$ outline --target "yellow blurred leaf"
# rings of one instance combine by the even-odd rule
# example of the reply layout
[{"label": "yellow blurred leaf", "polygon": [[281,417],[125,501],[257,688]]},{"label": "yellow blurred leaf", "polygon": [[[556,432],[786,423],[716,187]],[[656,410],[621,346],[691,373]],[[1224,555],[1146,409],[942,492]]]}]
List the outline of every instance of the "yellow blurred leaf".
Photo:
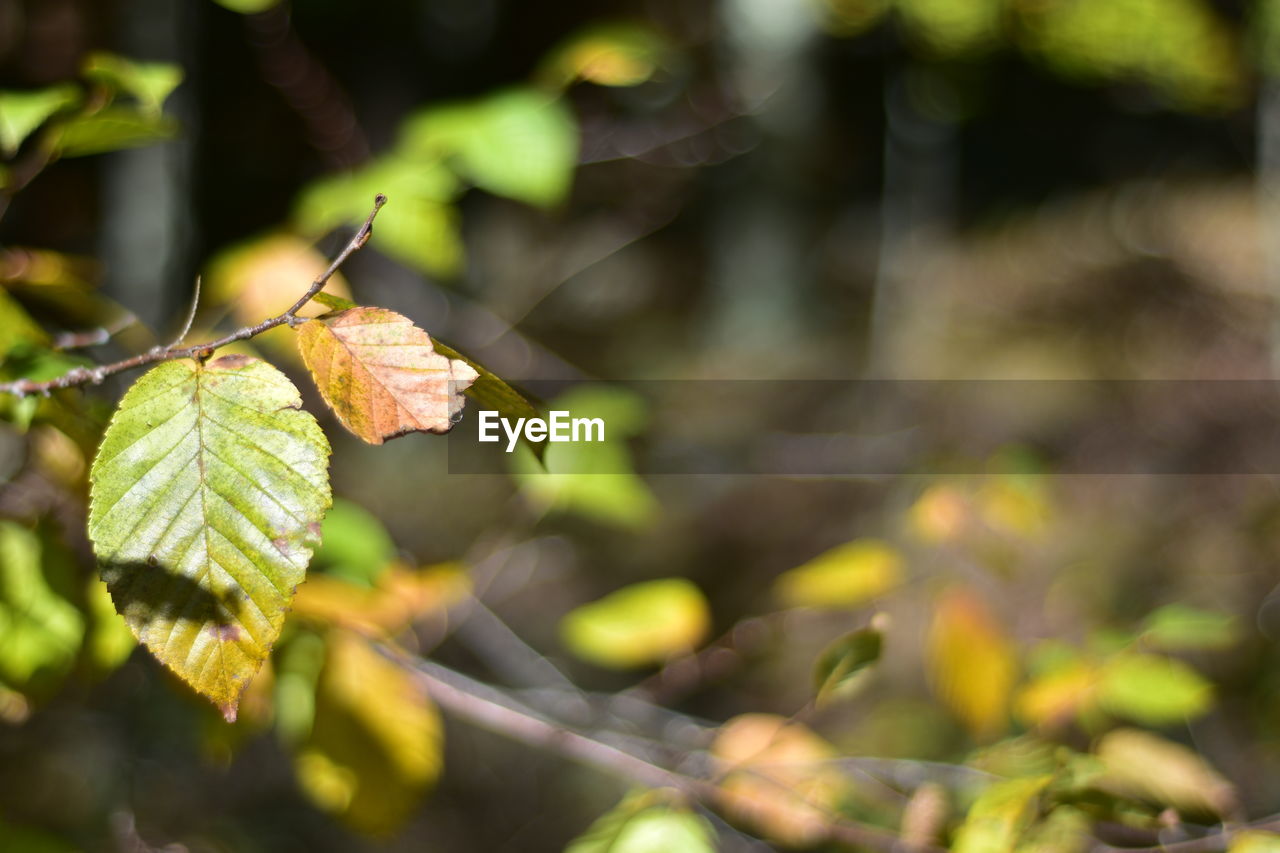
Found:
[{"label": "yellow blurred leaf", "polygon": [[1098,678],[1095,668],[1083,662],[1074,662],[1037,677],[1020,689],[1015,702],[1015,714],[1021,720],[1032,725],[1055,727],[1069,723],[1083,709],[1095,702]]},{"label": "yellow blurred leaf", "polygon": [[442,729],[438,713],[420,686],[401,668],[381,656],[362,637],[348,631],[334,630],[329,635],[327,657],[318,688],[314,723],[309,736],[296,756],[295,766],[301,786],[312,800],[357,830],[374,835],[388,835],[404,823],[439,776],[442,760]]},{"label": "yellow blurred leaf", "polygon": [[972,510],[968,496],[960,489],[952,485],[940,484],[927,488],[908,511],[908,527],[918,538],[931,543],[950,542],[962,535],[972,522]]},{"label": "yellow blurred leaf", "polygon": [[1045,775],[1036,777],[1012,779],[993,784],[982,793],[971,808],[964,822],[957,831],[952,846],[953,853],[1012,853],[1021,835],[1033,823],[1038,811],[1038,797],[1053,777]]},{"label": "yellow blurred leaf", "polygon": [[1029,539],[1039,538],[1047,530],[1052,511],[1047,492],[1041,480],[1025,477],[1014,477],[1002,476],[985,483],[978,492],[977,499],[981,515],[987,526],[998,532]]},{"label": "yellow blurred leaf", "polygon": [[1109,733],[1100,740],[1095,751],[1106,770],[1095,786],[1112,793],[1144,799],[1173,807],[1185,813],[1208,814],[1227,816],[1236,808],[1237,798],[1234,787],[1193,750],[1148,732],[1132,729],[1119,729]]},{"label": "yellow blurred leaf", "polygon": [[1010,696],[1017,676],[1017,663],[1013,644],[985,603],[971,590],[953,587],[937,600],[928,642],[928,669],[933,688],[945,704],[967,727],[976,738],[987,739],[999,735],[1007,728]]},{"label": "yellow blurred leaf", "polygon": [[552,51],[545,62],[539,76],[558,86],[565,86],[579,79],[600,85],[618,87],[633,86],[645,82],[657,71],[667,47],[663,39],[653,29],[635,24],[610,24],[590,28],[571,37]]},{"label": "yellow blurred leaf", "polygon": [[292,609],[297,616],[327,625],[339,626],[372,636],[392,636],[408,628],[414,621],[431,612],[443,610],[469,594],[470,584],[464,569],[454,563],[416,570],[394,563],[380,574],[374,587],[362,586],[332,575],[314,573],[297,591]]},{"label": "yellow blurred leaf", "polygon": [[[251,240],[224,250],[213,259],[203,280],[203,288],[210,301],[229,305],[237,322],[252,325],[287,310],[328,266],[329,261],[309,243],[291,234],[278,233]],[[297,360],[292,337],[284,326],[256,338],[279,354]],[[330,279],[325,291],[349,300],[351,295],[348,284],[339,271]],[[315,317],[329,310],[319,303],[310,302],[299,311],[300,317]]]},{"label": "yellow blurred leaf", "polygon": [[1280,853],[1280,834],[1260,831],[1247,831],[1234,836],[1226,853]]},{"label": "yellow blurred leaf", "polygon": [[1108,660],[1100,669],[1099,704],[1106,711],[1146,725],[1158,726],[1181,721],[1202,715],[1211,708],[1213,696],[1212,685],[1196,671],[1181,661],[1161,656],[1124,652]]},{"label": "yellow blurred leaf", "polygon": [[769,838],[786,845],[801,846],[816,843],[827,836],[831,821],[848,789],[847,780],[829,761],[839,755],[833,747],[806,727],[769,714],[746,714],[731,719],[721,727],[711,747],[711,755],[723,763],[721,783],[722,800],[728,813],[756,828]]},{"label": "yellow blurred leaf", "polygon": [[796,568],[782,574],[775,583],[775,593],[787,606],[834,607],[853,607],[883,595],[901,584],[904,576],[903,560],[897,551],[885,542],[872,539],[860,539],[833,548]]},{"label": "yellow blurred leaf", "polygon": [[705,637],[710,627],[710,613],[705,597],[695,585],[681,577],[639,583],[618,590],[597,601],[574,609],[561,621],[560,632],[565,645],[579,657],[605,667],[626,668],[658,663],[692,651]]}]

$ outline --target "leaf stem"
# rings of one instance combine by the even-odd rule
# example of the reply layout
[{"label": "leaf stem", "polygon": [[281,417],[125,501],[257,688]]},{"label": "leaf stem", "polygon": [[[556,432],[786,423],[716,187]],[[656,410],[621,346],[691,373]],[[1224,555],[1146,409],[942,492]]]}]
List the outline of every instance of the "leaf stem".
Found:
[{"label": "leaf stem", "polygon": [[22,379],[0,383],[0,393],[8,393],[21,397],[37,393],[47,395],[54,390],[89,384],[99,384],[107,377],[128,370],[160,362],[182,358],[206,358],[217,349],[235,342],[249,339],[278,326],[287,324],[293,326],[300,322],[296,313],[321,290],[349,257],[368,242],[376,216],[387,200],[385,195],[377,194],[373,207],[362,225],[321,275],[316,278],[305,293],[286,311],[252,326],[244,327],[213,341],[182,347],[180,340],[169,346],[154,349],[113,363],[91,367],[77,367],[58,377],[45,381]]}]

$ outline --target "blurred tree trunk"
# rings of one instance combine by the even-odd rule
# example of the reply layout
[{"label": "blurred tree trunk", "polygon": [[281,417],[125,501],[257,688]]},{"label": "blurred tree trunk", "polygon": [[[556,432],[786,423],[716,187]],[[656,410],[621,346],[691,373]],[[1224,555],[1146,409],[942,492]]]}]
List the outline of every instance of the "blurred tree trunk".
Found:
[{"label": "blurred tree trunk", "polygon": [[[165,334],[192,289],[192,155],[198,130],[196,101],[190,82],[176,90],[165,108],[181,122],[180,136],[165,143],[111,154],[104,166],[102,248],[106,292],[133,311],[143,323]],[[193,55],[193,28],[202,4],[155,0],[128,0],[119,6],[114,47],[120,54],[139,60],[179,63],[190,74]]]}]

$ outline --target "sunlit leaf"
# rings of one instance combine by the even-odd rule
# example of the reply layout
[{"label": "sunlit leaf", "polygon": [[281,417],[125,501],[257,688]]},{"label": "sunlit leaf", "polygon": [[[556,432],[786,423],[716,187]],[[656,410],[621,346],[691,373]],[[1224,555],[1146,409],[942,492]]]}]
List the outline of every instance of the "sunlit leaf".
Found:
[{"label": "sunlit leaf", "polygon": [[571,841],[564,853],[715,853],[715,831],[706,820],[673,802],[659,790],[631,795],[599,818],[580,836]]},{"label": "sunlit leaf", "polygon": [[329,633],[327,656],[317,689],[315,717],[309,736],[297,754],[294,764],[303,789],[315,803],[360,831],[376,835],[390,834],[404,823],[439,776],[442,760],[442,726],[435,707],[406,671],[379,655],[363,638],[343,630]]},{"label": "sunlit leaf", "polygon": [[418,571],[393,564],[380,574],[377,585],[373,587],[354,584],[336,577],[314,574],[298,590],[292,610],[296,616],[330,626],[344,627],[369,636],[393,636],[409,627],[415,620],[432,611],[441,611],[468,595],[470,586],[464,571],[456,567],[432,567]]},{"label": "sunlit leaf", "polygon": [[405,151],[431,157],[444,156],[467,180],[494,194],[545,207],[557,205],[568,193],[577,159],[579,142],[576,120],[565,102],[534,89],[513,89],[470,103],[434,107],[409,119],[403,127],[401,146]]},{"label": "sunlit leaf", "polygon": [[1145,620],[1141,638],[1144,645],[1151,648],[1167,651],[1226,650],[1238,642],[1240,633],[1236,618],[1230,614],[1208,611],[1176,603],[1159,608]]},{"label": "sunlit leaf", "polygon": [[0,521],[0,681],[12,688],[25,688],[42,678],[54,678],[66,671],[75,658],[84,632],[84,620],[78,608],[51,587],[43,571],[41,542],[35,533],[13,522]]},{"label": "sunlit leaf", "polygon": [[1161,805],[1168,805],[1188,814],[1228,816],[1236,806],[1237,796],[1234,787],[1193,750],[1148,732],[1131,729],[1119,729],[1105,735],[1096,746],[1095,752],[1105,766],[1105,773],[1096,786],[1123,796],[1131,796],[1150,800]]},{"label": "sunlit leaf", "polygon": [[448,358],[464,361],[477,373],[477,379],[466,391],[467,396],[476,401],[482,409],[496,411],[504,418],[513,419],[542,417],[542,413],[519,392],[505,381],[482,365],[451,347],[436,339],[434,343],[436,351]]},{"label": "sunlit leaf", "polygon": [[1108,712],[1146,725],[1159,726],[1199,716],[1210,710],[1213,698],[1212,686],[1204,677],[1187,665],[1177,660],[1155,655],[1120,653],[1103,665],[1099,673],[1098,696],[1100,706]]},{"label": "sunlit leaf", "polygon": [[582,658],[602,666],[625,668],[657,663],[692,651],[705,637],[710,625],[709,609],[704,596],[694,584],[682,578],[672,578],[645,582],[622,588],[597,601],[577,608],[566,615],[561,624],[561,635],[568,648]]},{"label": "sunlit leaf", "polygon": [[1037,814],[1039,796],[1051,780],[1049,775],[1027,778],[1012,779],[996,783],[987,788],[972,806],[964,822],[956,832],[952,847],[954,853],[1013,853],[1021,835],[1030,826]]},{"label": "sunlit leaf", "polygon": [[81,96],[78,88],[70,83],[32,91],[0,91],[0,149],[7,158],[13,156],[26,138],[57,112],[79,103]]},{"label": "sunlit leaf", "polygon": [[820,706],[838,697],[846,696],[856,691],[865,680],[868,669],[879,660],[882,651],[883,637],[882,632],[873,626],[844,635],[826,648],[816,662],[813,677],[816,692],[816,701]]},{"label": "sunlit leaf", "polygon": [[547,55],[538,77],[563,88],[578,79],[604,86],[635,86],[651,78],[659,67],[668,48],[664,39],[652,29],[636,24],[609,24],[591,27],[572,36]]},{"label": "sunlit leaf", "polygon": [[834,748],[803,725],[769,714],[747,714],[730,719],[720,729],[711,747],[711,755],[720,762],[722,799],[728,812],[770,838],[787,845],[808,846],[826,838],[832,820],[849,786],[842,774],[829,763],[837,754]]},{"label": "sunlit leaf", "polygon": [[295,586],[302,580],[330,500],[327,468],[329,445],[314,418],[302,410],[297,390],[276,368],[255,359],[232,354],[204,364],[185,360],[165,362],[148,372],[127,391],[106,432],[91,471],[89,533],[114,602],[140,641],[162,662],[234,720],[239,695],[268,654],[280,632]]},{"label": "sunlit leaf", "polygon": [[974,592],[961,588],[955,588],[943,594],[935,603],[933,621],[928,640],[928,670],[933,687],[943,701],[965,724],[974,736],[983,739],[994,737],[1007,727],[1010,696],[1017,674],[1015,648],[1003,629],[984,602]]},{"label": "sunlit leaf", "polygon": [[155,116],[129,108],[112,106],[90,115],[76,117],[61,125],[58,132],[57,147],[61,157],[83,156],[148,145],[171,138],[177,133],[178,123],[166,116]]},{"label": "sunlit leaf", "polygon": [[411,432],[449,432],[464,403],[463,392],[478,376],[468,364],[437,353],[429,336],[402,315],[382,308],[356,308],[307,322],[297,329],[299,350],[323,397],[345,427],[363,440],[374,445]]},{"label": "sunlit leaf", "polygon": [[98,80],[115,89],[125,92],[134,97],[146,113],[158,116],[166,99],[183,80],[183,72],[180,66],[168,63],[141,62],[105,52],[94,52],[85,60],[84,73],[87,78]]},{"label": "sunlit leaf", "polygon": [[788,606],[833,607],[854,607],[881,596],[898,586],[904,578],[903,560],[895,548],[879,540],[860,539],[833,548],[779,577],[775,586],[778,597]]}]

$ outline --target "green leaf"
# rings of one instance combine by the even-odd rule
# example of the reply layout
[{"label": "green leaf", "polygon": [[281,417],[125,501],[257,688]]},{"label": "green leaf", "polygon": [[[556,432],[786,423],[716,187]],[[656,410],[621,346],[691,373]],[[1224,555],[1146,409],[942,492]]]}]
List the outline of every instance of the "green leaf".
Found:
[{"label": "green leaf", "polygon": [[512,419],[541,417],[539,410],[524,396],[504,380],[474,360],[442,342],[437,338],[433,338],[435,351],[449,358],[461,360],[470,366],[478,375],[477,379],[464,393],[475,401],[483,408],[498,411],[502,417]]},{"label": "green leaf", "polygon": [[1140,798],[1176,808],[1184,814],[1225,816],[1234,813],[1240,800],[1233,786],[1192,749],[1148,732],[1132,729],[1117,729],[1105,735],[1097,744],[1096,753],[1106,770],[1094,783],[1096,787],[1117,795]]},{"label": "green leaf", "polygon": [[1239,631],[1236,618],[1232,615],[1204,610],[1177,603],[1159,608],[1147,618],[1142,636],[1143,643],[1152,648],[1167,651],[1188,651],[1199,650],[1218,651],[1228,649],[1239,641]]},{"label": "green leaf", "polygon": [[1178,660],[1156,655],[1121,653],[1107,662],[1101,669],[1098,690],[1099,705],[1106,711],[1147,725],[1157,726],[1178,722],[1202,715],[1211,708],[1213,696],[1212,685],[1195,670]]},{"label": "green leaf", "polygon": [[406,157],[395,154],[380,158],[352,174],[324,178],[309,185],[298,198],[293,215],[298,229],[309,236],[318,237],[339,226],[360,224],[368,214],[372,199],[379,193],[385,193],[394,206],[380,216],[371,238],[372,244],[394,258],[431,275],[451,276],[460,271],[464,258],[458,215],[451,203],[460,191],[457,179],[435,156]]},{"label": "green leaf", "polygon": [[813,679],[817,692],[816,701],[821,706],[836,698],[852,694],[864,682],[869,667],[878,661],[882,653],[883,635],[879,629],[872,627],[852,632],[838,639],[824,650],[815,664]]},{"label": "green leaf", "polygon": [[66,671],[75,659],[84,631],[84,620],[78,609],[51,587],[43,572],[41,543],[35,533],[13,522],[0,522],[0,681],[11,687],[24,689],[41,677],[54,677]]},{"label": "green leaf", "polygon": [[111,88],[125,92],[134,97],[146,114],[158,117],[166,99],[183,80],[183,71],[179,66],[168,63],[150,63],[140,62],[106,52],[94,52],[87,58],[84,68],[85,77],[103,82]]},{"label": "green leaf", "polygon": [[265,11],[279,4],[280,0],[214,0],[220,5],[232,11],[244,14],[252,14]]},{"label": "green leaf", "polygon": [[893,547],[879,540],[859,539],[833,548],[779,577],[775,586],[776,593],[787,606],[832,607],[851,607],[861,605],[890,591],[902,582],[904,573],[902,556]]},{"label": "green leaf", "polygon": [[296,585],[302,581],[330,499],[327,468],[329,445],[313,416],[300,410],[300,394],[284,375],[263,361],[231,354],[205,364],[184,360],[162,363],[139,379],[126,394],[110,423],[92,467],[89,533],[114,603],[135,634],[157,658],[234,720],[241,692],[263,663],[279,634]]},{"label": "green leaf", "polygon": [[136,640],[127,622],[116,612],[106,585],[100,578],[95,577],[90,579],[86,595],[86,608],[90,621],[90,628],[84,645],[89,662],[98,674],[110,673],[126,660],[136,645]]},{"label": "green leaf", "polygon": [[993,784],[982,793],[971,808],[964,822],[957,831],[952,846],[953,853],[1012,853],[1021,835],[1032,823],[1037,815],[1039,795],[1053,778],[1047,776],[1013,779]]},{"label": "green leaf", "polygon": [[574,35],[554,49],[543,63],[538,78],[561,88],[581,79],[599,85],[620,87],[637,85],[651,78],[659,67],[669,47],[663,38],[651,28],[633,23],[613,23],[590,27]]},{"label": "green leaf", "polygon": [[704,818],[669,802],[663,802],[665,795],[660,792],[645,792],[631,795],[595,821],[584,834],[573,840],[565,849],[565,853],[715,853],[715,831]]},{"label": "green leaf", "polygon": [[[333,311],[338,312],[357,307],[357,303],[322,290],[313,296],[312,300],[319,303]],[[440,345],[437,340],[436,345],[438,350]]]},{"label": "green leaf", "polygon": [[389,534],[380,521],[361,506],[343,499],[335,499],[322,524],[322,543],[314,555],[313,567],[361,586],[372,587],[380,574],[396,556],[396,548]]},{"label": "green leaf", "polygon": [[658,663],[692,651],[705,637],[710,626],[710,613],[705,597],[693,583],[682,578],[670,578],[634,584],[614,592],[597,601],[577,608],[565,616],[560,627],[562,639],[568,648],[581,658],[605,667],[628,668]]},{"label": "green leaf", "polygon": [[169,117],[149,115],[127,107],[109,107],[91,115],[77,117],[62,125],[57,144],[60,156],[66,157],[83,156],[148,145],[171,138],[177,133],[177,123]]},{"label": "green leaf", "polygon": [[468,181],[492,193],[542,207],[552,207],[564,199],[570,187],[579,149],[577,121],[565,102],[534,89],[512,89],[475,102],[434,107],[408,120],[404,125],[400,145],[408,153],[429,157],[445,157]]},{"label": "green leaf", "polygon": [[63,109],[78,104],[81,97],[80,90],[72,84],[64,84],[30,92],[8,91],[0,92],[0,149],[6,157],[11,157],[18,149],[26,138],[54,114]]}]

